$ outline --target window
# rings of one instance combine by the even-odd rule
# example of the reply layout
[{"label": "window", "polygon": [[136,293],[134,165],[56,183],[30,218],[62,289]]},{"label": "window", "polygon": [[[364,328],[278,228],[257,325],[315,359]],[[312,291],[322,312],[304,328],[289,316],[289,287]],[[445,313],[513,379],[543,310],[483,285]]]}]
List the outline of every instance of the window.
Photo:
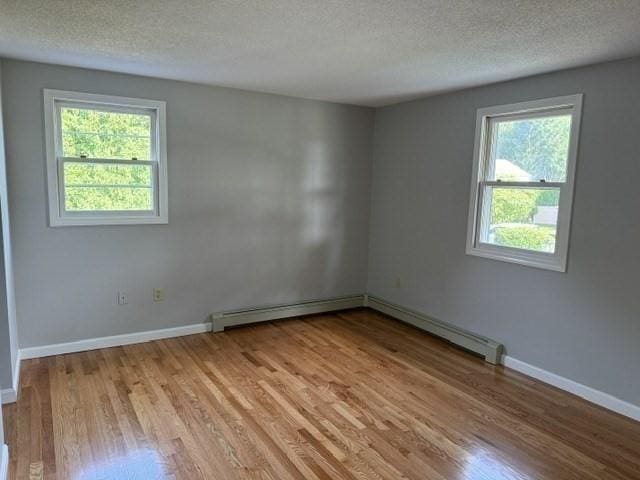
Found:
[{"label": "window", "polygon": [[467,254],[558,271],[566,271],[566,265],[575,167],[582,106],[582,95],[569,96],[488,108],[478,109],[467,244]]},{"label": "window", "polygon": [[49,224],[53,226],[167,223],[167,174],[165,126],[165,102],[52,90],[44,90],[49,210]]}]

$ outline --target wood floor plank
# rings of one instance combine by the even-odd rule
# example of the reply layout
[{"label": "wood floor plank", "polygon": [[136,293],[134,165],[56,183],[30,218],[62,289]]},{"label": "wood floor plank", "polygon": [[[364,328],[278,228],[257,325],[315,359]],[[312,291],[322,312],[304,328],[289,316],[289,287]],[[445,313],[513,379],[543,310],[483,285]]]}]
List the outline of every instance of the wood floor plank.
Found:
[{"label": "wood floor plank", "polygon": [[443,341],[365,308],[244,327],[216,334],[204,334],[133,345],[24,361],[18,402],[3,408],[6,440],[10,449],[9,479],[14,480],[157,480],[226,479],[293,480],[357,479],[514,480],[640,480],[640,424],[506,368],[494,366]]}]

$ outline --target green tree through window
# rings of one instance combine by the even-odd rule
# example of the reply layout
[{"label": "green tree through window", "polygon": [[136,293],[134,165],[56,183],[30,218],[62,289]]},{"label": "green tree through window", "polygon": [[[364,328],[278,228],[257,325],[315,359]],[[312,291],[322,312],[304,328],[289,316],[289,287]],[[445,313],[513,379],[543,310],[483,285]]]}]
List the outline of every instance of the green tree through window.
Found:
[{"label": "green tree through window", "polygon": [[[563,182],[566,180],[567,158],[569,146],[571,119],[571,115],[560,115],[539,118],[496,122],[493,158],[514,166],[510,171],[519,173],[506,174],[497,170],[494,177],[498,180]],[[557,208],[559,204],[559,191],[551,189],[494,188],[491,200],[491,220],[493,241],[499,245],[541,251],[553,251],[555,246],[555,225],[537,225],[534,221],[536,214],[541,207]],[[525,174],[527,178],[519,178]]]},{"label": "green tree through window", "polygon": [[151,165],[137,161],[148,161],[151,157],[151,117],[147,115],[64,107],[61,110],[61,129],[63,156],[75,158],[125,160],[132,163],[102,164],[88,161],[64,162],[65,190],[65,209],[69,211],[106,211],[151,210],[153,206],[153,173]]}]

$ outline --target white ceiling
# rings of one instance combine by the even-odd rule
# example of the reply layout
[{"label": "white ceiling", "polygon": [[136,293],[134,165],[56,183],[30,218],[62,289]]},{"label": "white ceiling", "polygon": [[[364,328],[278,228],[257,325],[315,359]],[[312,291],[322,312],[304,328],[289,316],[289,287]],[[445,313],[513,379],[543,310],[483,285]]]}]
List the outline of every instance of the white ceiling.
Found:
[{"label": "white ceiling", "polygon": [[0,56],[131,73],[353,104],[378,106],[431,94],[585,64],[640,54],[640,0],[181,0],[0,0]]}]

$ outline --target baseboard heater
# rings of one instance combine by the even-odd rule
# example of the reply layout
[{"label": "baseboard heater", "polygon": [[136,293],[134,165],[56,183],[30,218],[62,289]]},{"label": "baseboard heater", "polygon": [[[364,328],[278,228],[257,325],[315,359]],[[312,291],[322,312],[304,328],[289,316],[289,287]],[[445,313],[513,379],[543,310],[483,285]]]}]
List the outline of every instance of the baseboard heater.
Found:
[{"label": "baseboard heater", "polygon": [[225,328],[305,315],[324,313],[360,307],[368,307],[447,340],[454,344],[483,356],[488,363],[497,364],[501,361],[502,345],[492,340],[447,323],[429,317],[420,313],[370,295],[356,295],[325,300],[274,306],[216,313],[211,315],[212,327],[213,332],[222,332]]},{"label": "baseboard heater", "polygon": [[360,307],[364,305],[364,295],[353,296],[336,298],[318,301],[313,301],[296,304],[282,305],[267,307],[217,313],[211,314],[212,326],[213,332],[221,332],[227,327],[249,324],[305,315],[323,313]]},{"label": "baseboard heater", "polygon": [[502,344],[487,338],[465,330],[451,324],[431,318],[418,312],[400,306],[372,296],[365,296],[365,306],[386,314],[397,319],[410,324],[434,335],[445,339],[461,347],[483,356],[487,362],[498,365],[501,359],[502,349]]}]

